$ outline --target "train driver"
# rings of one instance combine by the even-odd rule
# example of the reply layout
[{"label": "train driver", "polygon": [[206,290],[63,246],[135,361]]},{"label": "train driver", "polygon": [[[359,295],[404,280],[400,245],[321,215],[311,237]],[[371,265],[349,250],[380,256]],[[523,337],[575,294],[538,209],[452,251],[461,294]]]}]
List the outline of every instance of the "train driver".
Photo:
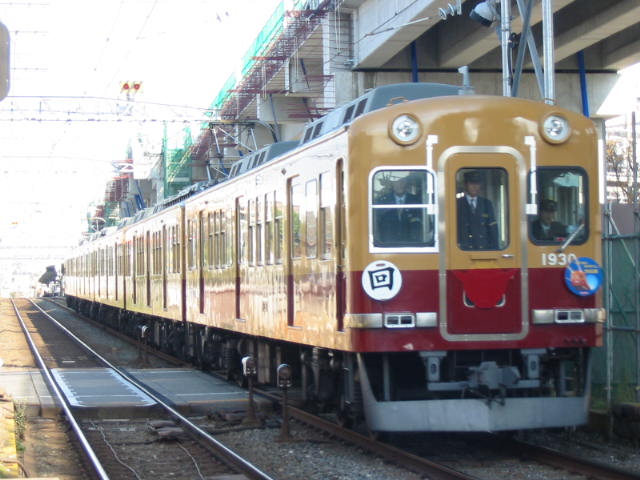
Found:
[{"label": "train driver", "polygon": [[472,170],[464,172],[464,194],[459,197],[457,203],[458,245],[463,250],[493,250],[498,249],[498,230],[492,202],[487,198],[480,196],[482,185],[481,173]]},{"label": "train driver", "polygon": [[[409,208],[395,207],[382,209],[377,217],[377,224],[378,240],[383,244],[391,244],[414,243],[422,241],[422,231],[421,208]],[[424,204],[419,195],[409,191],[409,185],[407,176],[397,177],[391,181],[391,189],[377,199],[375,204],[394,205],[419,205]]]},{"label": "train driver", "polygon": [[553,200],[545,199],[541,201],[539,217],[531,223],[531,231],[534,238],[538,240],[549,241],[559,241],[567,237],[567,227],[562,223],[555,220],[555,216],[557,209],[557,203]]}]

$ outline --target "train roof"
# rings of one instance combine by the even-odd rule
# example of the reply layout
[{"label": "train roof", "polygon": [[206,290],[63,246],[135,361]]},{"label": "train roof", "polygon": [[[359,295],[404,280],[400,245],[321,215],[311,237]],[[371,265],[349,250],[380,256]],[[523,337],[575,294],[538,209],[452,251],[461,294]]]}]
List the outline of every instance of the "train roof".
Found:
[{"label": "train roof", "polygon": [[273,143],[234,162],[226,179],[199,182],[184,189],[175,195],[152,207],[139,211],[133,216],[122,219],[116,228],[120,229],[126,227],[180,203],[191,197],[228,179],[236,177],[279,157],[283,154],[350,123],[359,116],[401,101],[406,101],[429,98],[465,94],[464,88],[458,86],[438,83],[400,83],[380,86],[372,89],[363,95],[337,108],[326,115],[306,125],[303,137],[298,141],[286,141]]},{"label": "train roof", "polygon": [[229,178],[233,178],[259,166],[297,147],[299,143],[298,141],[284,141],[280,142],[274,143],[252,153],[233,163],[230,171]]},{"label": "train roof", "polygon": [[401,83],[377,87],[352,101],[337,108],[321,118],[307,124],[302,138],[299,144],[302,145],[350,123],[356,118],[364,114],[398,102],[437,97],[464,94],[464,90],[460,86],[436,83]]}]

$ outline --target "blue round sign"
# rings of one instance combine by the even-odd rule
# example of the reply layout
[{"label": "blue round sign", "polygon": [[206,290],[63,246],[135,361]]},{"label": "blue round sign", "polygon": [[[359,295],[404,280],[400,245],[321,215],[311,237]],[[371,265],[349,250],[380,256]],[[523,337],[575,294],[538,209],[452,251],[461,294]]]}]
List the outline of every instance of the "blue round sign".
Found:
[{"label": "blue round sign", "polygon": [[564,277],[566,285],[573,294],[580,296],[589,296],[596,293],[603,283],[603,271],[599,264],[591,258],[587,257],[580,257],[571,262],[566,268]]}]

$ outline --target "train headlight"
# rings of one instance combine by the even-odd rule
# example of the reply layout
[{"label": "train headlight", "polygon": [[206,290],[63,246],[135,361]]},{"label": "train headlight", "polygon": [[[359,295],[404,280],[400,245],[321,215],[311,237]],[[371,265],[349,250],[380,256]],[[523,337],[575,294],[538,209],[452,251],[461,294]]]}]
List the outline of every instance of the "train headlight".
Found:
[{"label": "train headlight", "polygon": [[559,144],[565,142],[570,136],[572,132],[570,125],[567,119],[556,113],[554,113],[546,116],[541,123],[541,132],[544,139],[549,142],[555,144]]},{"label": "train headlight", "polygon": [[408,114],[402,114],[394,119],[390,126],[390,136],[395,142],[401,145],[410,145],[416,142],[421,137],[421,128],[419,123],[416,118]]}]

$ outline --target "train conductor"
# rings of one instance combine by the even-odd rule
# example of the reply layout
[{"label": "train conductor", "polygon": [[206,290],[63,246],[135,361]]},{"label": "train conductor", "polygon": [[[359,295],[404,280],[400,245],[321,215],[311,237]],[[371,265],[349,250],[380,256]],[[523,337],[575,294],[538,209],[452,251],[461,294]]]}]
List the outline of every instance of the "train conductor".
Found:
[{"label": "train conductor", "polygon": [[458,245],[463,250],[491,250],[498,249],[498,231],[492,202],[488,199],[479,195],[481,190],[481,174],[476,171],[466,171],[464,175],[464,195],[457,199],[457,205]]}]

